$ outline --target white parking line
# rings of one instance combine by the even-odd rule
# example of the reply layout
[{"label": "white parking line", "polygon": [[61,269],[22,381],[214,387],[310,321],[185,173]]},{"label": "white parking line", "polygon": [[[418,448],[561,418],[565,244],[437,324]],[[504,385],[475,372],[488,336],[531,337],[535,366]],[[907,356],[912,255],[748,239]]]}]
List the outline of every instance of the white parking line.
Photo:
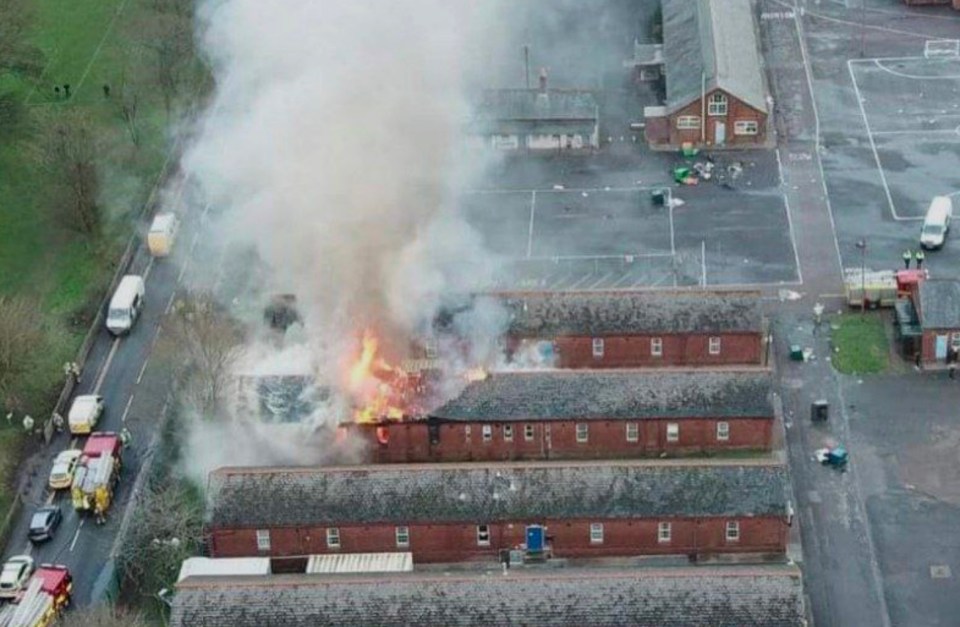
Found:
[{"label": "white parking line", "polygon": [[536,204],[536,191],[531,192],[530,213],[530,217],[528,231],[528,238],[527,251],[526,255],[529,260],[532,254],[532,247],[534,227]]},{"label": "white parking line", "polygon": [[617,281],[610,286],[611,290],[618,287],[627,280],[632,278],[633,273],[632,271],[628,271],[621,276]]},{"label": "white parking line", "polygon": [[114,357],[117,351],[120,341],[120,337],[114,339],[112,346],[105,362],[97,378],[93,392],[94,394],[98,394]]},{"label": "white parking line", "polygon": [[191,253],[184,262],[183,266],[182,266],[177,278],[176,284],[179,286],[180,285],[185,274],[189,266],[190,262],[192,258],[192,247],[191,249]]},{"label": "white parking line", "polygon": [[166,307],[164,311],[164,315],[168,315],[169,314],[171,310],[176,296],[176,292],[175,292],[173,293],[172,293],[169,299]]},{"label": "white parking line", "polygon": [[129,398],[121,418],[121,422],[124,423],[126,422],[127,416],[131,406],[134,398],[133,393]]},{"label": "white parking line", "polygon": [[69,552],[73,552],[83,525],[86,519],[85,518],[81,518],[79,523],[75,534],[69,548]]},{"label": "white parking line", "polygon": [[627,258],[651,258],[670,257],[674,255],[670,252],[656,252],[654,253],[637,253],[610,255],[568,255],[531,257],[530,261],[590,261],[613,260],[621,260],[626,262]]},{"label": "white parking line", "polygon": [[591,272],[585,275],[584,275],[579,279],[571,285],[566,288],[572,290],[576,289],[584,282],[594,276],[594,273]]},{"label": "white parking line", "polygon": [[785,209],[788,222],[788,230],[794,254],[796,266],[797,278],[802,285],[803,280],[800,260],[793,225],[790,206],[786,192],[783,195]]},{"label": "white parking line", "polygon": [[609,279],[610,277],[614,276],[615,272],[611,271],[603,275],[596,281],[592,283],[584,289],[590,290],[596,289],[598,285]]},{"label": "white parking line", "polygon": [[143,281],[145,282],[149,276],[150,273],[154,264],[155,258],[151,255],[147,266],[143,274]]}]

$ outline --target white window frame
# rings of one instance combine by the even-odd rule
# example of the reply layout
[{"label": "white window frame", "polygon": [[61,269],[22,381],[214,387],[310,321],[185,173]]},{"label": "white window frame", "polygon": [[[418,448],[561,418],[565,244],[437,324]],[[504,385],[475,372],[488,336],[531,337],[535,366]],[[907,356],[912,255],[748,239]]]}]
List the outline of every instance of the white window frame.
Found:
[{"label": "white window frame", "polygon": [[680,434],[680,423],[667,423],[666,436],[666,442],[678,442]]},{"label": "white window frame", "polygon": [[719,441],[729,441],[730,437],[730,426],[729,422],[723,421],[717,423],[716,428],[716,439]]},{"label": "white window frame", "polygon": [[406,526],[397,526],[395,529],[396,548],[406,548],[410,546],[410,539],[409,528]]},{"label": "white window frame", "polygon": [[488,424],[484,424],[482,427],[482,438],[483,442],[487,443],[492,441],[493,435],[493,429],[492,425]]},{"label": "white window frame", "polygon": [[595,545],[600,545],[604,543],[604,528],[603,523],[590,523],[590,529],[589,534],[590,540],[590,544]]},{"label": "white window frame", "polygon": [[491,543],[491,534],[489,525],[477,525],[476,531],[477,533],[477,545],[481,547],[489,547]]},{"label": "white window frame", "polygon": [[472,430],[471,425],[467,424],[464,429],[464,434],[466,443],[470,444],[472,437]]},{"label": "white window frame", "polygon": [[672,542],[672,523],[668,522],[659,522],[658,527],[658,543],[663,544],[667,544]]},{"label": "white window frame", "polygon": [[712,93],[708,98],[707,111],[709,116],[727,116],[729,108],[727,95],[720,91]]},{"label": "white window frame", "polygon": [[740,530],[739,521],[727,521],[725,527],[725,538],[727,542],[738,542],[740,539]]},{"label": "white window frame", "polygon": [[341,541],[339,529],[340,528],[333,527],[329,528],[326,528],[326,544],[328,549],[339,549],[341,546]]},{"label": "white window frame", "polygon": [[603,358],[605,350],[605,343],[603,338],[592,338],[592,356],[595,358]]},{"label": "white window frame", "polygon": [[678,116],[676,122],[677,129],[682,130],[699,130],[701,127],[701,120],[700,116],[693,116],[690,115],[686,116]]},{"label": "white window frame", "polygon": [[627,422],[625,426],[625,437],[627,442],[639,442],[639,424],[636,422]]},{"label": "white window frame", "polygon": [[722,338],[719,336],[710,336],[708,340],[708,351],[710,355],[716,356],[721,354],[722,346]]},{"label": "white window frame", "polygon": [[960,332],[952,332],[950,338],[950,345],[955,349],[960,349]]},{"label": "white window frame", "polygon": [[513,441],[513,424],[503,424],[503,437],[504,441]]},{"label": "white window frame", "polygon": [[271,551],[271,538],[269,529],[256,529],[256,535],[257,551]]},{"label": "white window frame", "polygon": [[747,136],[753,136],[759,134],[759,123],[754,120],[739,120],[734,122],[734,135]]},{"label": "white window frame", "polygon": [[575,427],[576,433],[576,441],[579,443],[587,443],[589,440],[589,423],[576,423]]},{"label": "white window frame", "polygon": [[662,357],[663,353],[663,341],[661,337],[652,337],[650,345],[650,352],[651,356],[658,357]]},{"label": "white window frame", "polygon": [[535,436],[534,424],[525,424],[524,429],[524,437],[525,441],[533,441]]}]

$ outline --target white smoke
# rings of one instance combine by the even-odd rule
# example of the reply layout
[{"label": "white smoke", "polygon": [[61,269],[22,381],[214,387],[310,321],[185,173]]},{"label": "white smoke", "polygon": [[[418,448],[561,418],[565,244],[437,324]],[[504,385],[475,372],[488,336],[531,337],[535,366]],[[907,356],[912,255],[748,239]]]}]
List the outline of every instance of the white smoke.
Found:
[{"label": "white smoke", "polygon": [[[468,0],[314,0],[310,1],[212,0],[201,6],[201,46],[213,69],[217,89],[197,137],[183,157],[183,170],[222,217],[213,231],[230,242],[253,244],[269,270],[268,283],[296,293],[312,364],[320,380],[335,386],[342,381],[345,360],[355,355],[357,336],[366,327],[374,327],[388,343],[400,344],[428,327],[448,297],[484,288],[494,276],[496,262],[458,211],[458,194],[482,174],[486,164],[476,151],[464,149],[462,131],[469,114],[467,82],[486,61],[476,35],[490,35],[492,5]],[[487,313],[473,319],[471,332],[490,348],[503,320]]]}]

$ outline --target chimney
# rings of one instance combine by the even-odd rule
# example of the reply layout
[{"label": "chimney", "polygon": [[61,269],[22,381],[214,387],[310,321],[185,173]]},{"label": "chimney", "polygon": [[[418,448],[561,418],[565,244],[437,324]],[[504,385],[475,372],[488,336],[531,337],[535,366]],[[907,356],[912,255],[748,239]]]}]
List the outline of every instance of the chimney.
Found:
[{"label": "chimney", "polygon": [[541,68],[539,75],[539,91],[542,93],[546,93],[547,89],[547,72],[546,68]]}]

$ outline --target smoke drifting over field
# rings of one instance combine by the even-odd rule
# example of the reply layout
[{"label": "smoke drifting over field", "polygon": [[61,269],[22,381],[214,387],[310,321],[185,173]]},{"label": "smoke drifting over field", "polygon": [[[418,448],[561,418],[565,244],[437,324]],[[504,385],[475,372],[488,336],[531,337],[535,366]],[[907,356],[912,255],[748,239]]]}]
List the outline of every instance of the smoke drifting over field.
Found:
[{"label": "smoke drifting over field", "polygon": [[[461,129],[468,115],[466,82],[483,60],[474,36],[493,11],[486,3],[463,0],[280,1],[234,0],[209,2],[202,7],[201,45],[212,67],[217,86],[215,97],[182,166],[220,218],[213,231],[231,242],[253,244],[268,269],[268,290],[296,292],[314,367],[322,382],[341,384],[346,360],[354,357],[362,329],[375,328],[388,348],[402,349],[405,340],[428,325],[446,297],[483,287],[493,276],[495,261],[456,209],[457,190],[469,187],[486,166],[475,153],[463,152]],[[467,323],[478,337],[496,337],[498,318],[487,313]]]}]

